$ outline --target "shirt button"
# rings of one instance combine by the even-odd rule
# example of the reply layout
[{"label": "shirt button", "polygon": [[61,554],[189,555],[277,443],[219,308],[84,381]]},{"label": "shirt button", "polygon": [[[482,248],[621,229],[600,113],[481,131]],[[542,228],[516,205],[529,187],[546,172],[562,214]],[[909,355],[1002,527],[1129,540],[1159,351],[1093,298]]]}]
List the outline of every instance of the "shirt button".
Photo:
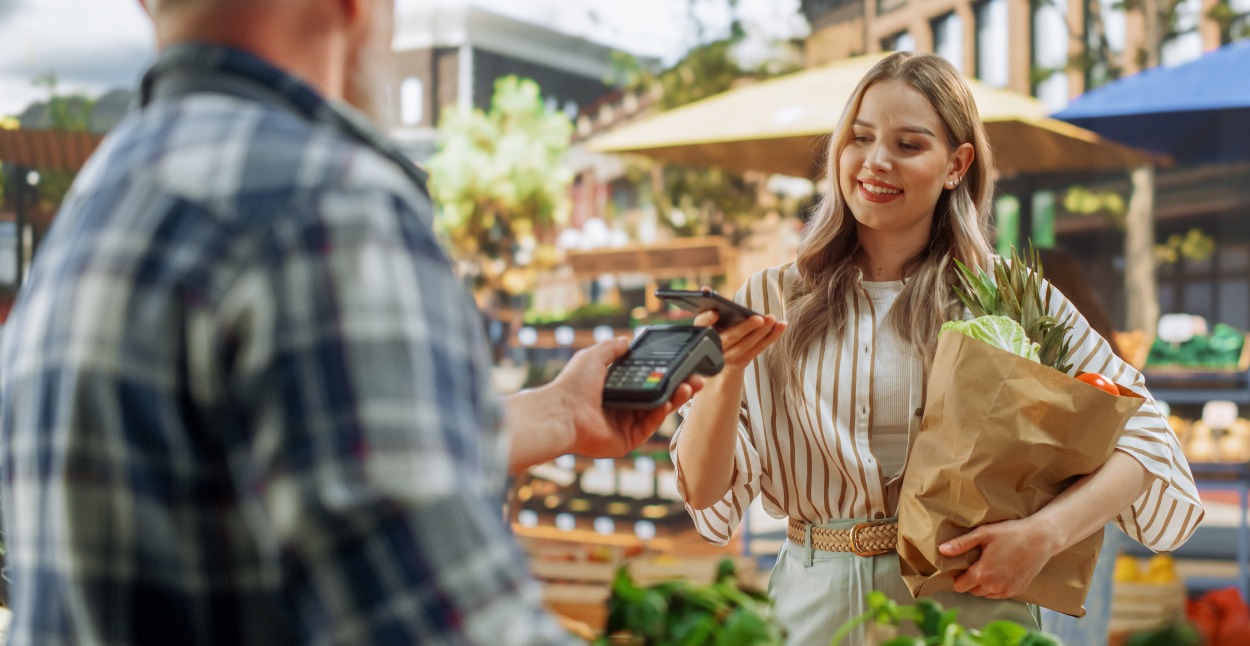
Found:
[{"label": "shirt button", "polygon": [[874,519],[883,519],[887,516],[882,512],[876,512],[874,515]]}]

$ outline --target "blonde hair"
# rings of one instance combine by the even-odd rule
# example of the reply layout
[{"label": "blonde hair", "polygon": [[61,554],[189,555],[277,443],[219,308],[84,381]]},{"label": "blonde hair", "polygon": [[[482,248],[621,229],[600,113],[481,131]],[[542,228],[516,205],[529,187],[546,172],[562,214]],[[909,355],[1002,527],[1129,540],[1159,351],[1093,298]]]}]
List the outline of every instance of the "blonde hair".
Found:
[{"label": "blonde hair", "polygon": [[885,320],[923,362],[926,382],[941,323],[959,316],[960,306],[952,291],[955,258],[973,268],[987,268],[994,252],[989,242],[989,218],[993,189],[991,177],[992,158],[986,134],[969,87],[956,69],[942,57],[898,52],[885,57],[864,76],[850,97],[828,146],[825,178],[829,187],[816,209],[796,257],[797,282],[787,293],[785,313],[790,327],[766,356],[768,370],[792,402],[797,402],[801,391],[800,365],[811,344],[828,332],[839,338],[845,330],[849,313],[848,298],[861,274],[853,260],[859,248],[856,224],[839,186],[839,155],[850,139],[851,127],[867,89],[878,82],[902,80],[924,95],[940,117],[951,151],[964,143],[972,144],[975,155],[962,181],[952,190],[943,190],[936,204],[929,244],[907,261],[905,286]]}]

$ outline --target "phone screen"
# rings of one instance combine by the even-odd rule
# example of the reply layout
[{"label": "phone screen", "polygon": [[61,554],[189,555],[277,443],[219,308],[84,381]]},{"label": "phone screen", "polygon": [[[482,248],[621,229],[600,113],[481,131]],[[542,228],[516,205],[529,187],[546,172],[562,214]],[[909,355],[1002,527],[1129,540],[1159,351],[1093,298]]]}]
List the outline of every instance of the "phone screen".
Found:
[{"label": "phone screen", "polygon": [[714,292],[708,291],[674,290],[657,290],[656,296],[683,309],[696,314],[704,310],[711,309],[717,311],[718,317],[715,327],[722,329],[736,325],[757,313]]}]

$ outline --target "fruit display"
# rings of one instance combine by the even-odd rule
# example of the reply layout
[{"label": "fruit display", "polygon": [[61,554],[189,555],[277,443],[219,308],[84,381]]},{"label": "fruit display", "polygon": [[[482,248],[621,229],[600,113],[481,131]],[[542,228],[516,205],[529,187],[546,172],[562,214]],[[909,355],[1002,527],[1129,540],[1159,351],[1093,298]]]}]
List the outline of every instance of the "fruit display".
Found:
[{"label": "fruit display", "polygon": [[1127,554],[1122,554],[1116,560],[1113,575],[1113,579],[1116,584],[1126,583],[1143,584],[1170,584],[1179,580],[1174,560],[1169,554],[1159,554],[1150,558],[1143,564],[1142,560]]},{"label": "fruit display", "polygon": [[1158,554],[1146,560],[1127,555],[1120,555],[1115,562],[1110,628],[1113,633],[1130,633],[1157,629],[1181,620],[1185,617],[1186,587],[1177,573],[1173,558],[1166,554]]},{"label": "fruit display", "polygon": [[1147,371],[1158,369],[1221,370],[1245,370],[1247,355],[1246,334],[1228,325],[1221,323],[1212,327],[1210,334],[1196,334],[1182,343],[1170,343],[1161,339],[1155,339],[1150,347],[1145,366]]},{"label": "fruit display", "polygon": [[1227,428],[1217,429],[1202,420],[1190,420],[1172,414],[1168,419],[1171,426],[1175,432],[1188,460],[1192,462],[1250,462],[1250,419],[1238,418]]},{"label": "fruit display", "polygon": [[1202,636],[1207,644],[1217,645],[1226,644],[1250,644],[1250,608],[1236,588],[1230,587],[1210,591],[1198,598],[1187,602],[1187,616],[1192,624]]}]

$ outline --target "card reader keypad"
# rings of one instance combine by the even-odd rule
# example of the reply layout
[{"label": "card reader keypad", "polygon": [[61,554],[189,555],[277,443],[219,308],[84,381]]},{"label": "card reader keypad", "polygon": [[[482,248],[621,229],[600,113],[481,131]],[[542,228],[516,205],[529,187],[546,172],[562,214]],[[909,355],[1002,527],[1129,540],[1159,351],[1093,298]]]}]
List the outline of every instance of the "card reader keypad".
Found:
[{"label": "card reader keypad", "polygon": [[607,382],[608,388],[621,389],[648,390],[659,388],[668,368],[664,361],[643,359],[636,359],[613,367]]}]

